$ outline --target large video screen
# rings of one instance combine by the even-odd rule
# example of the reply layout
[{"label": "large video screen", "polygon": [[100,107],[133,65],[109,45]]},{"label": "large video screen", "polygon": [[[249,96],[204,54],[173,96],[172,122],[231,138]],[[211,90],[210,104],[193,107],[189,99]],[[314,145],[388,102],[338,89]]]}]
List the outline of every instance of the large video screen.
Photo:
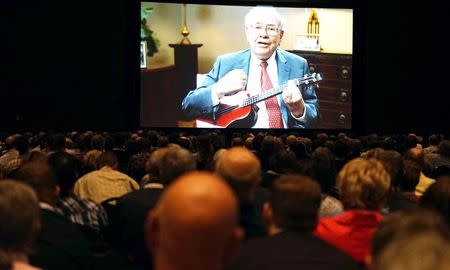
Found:
[{"label": "large video screen", "polygon": [[256,128],[351,129],[352,117],[352,57],[354,44],[353,37],[353,8],[325,8],[259,5],[250,6],[170,3],[159,2],[141,2],[140,107],[140,123],[141,127]]}]

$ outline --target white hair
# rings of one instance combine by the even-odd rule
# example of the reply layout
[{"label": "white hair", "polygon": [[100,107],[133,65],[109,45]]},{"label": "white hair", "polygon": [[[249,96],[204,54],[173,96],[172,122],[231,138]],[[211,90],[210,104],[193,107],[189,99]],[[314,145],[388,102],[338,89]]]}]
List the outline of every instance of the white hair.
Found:
[{"label": "white hair", "polygon": [[286,27],[286,21],[277,11],[274,7],[268,6],[257,6],[253,8],[246,14],[245,19],[245,26],[247,27],[253,24],[259,20],[259,19],[269,17],[275,17],[278,22],[278,26],[282,32],[283,31],[284,31]]}]

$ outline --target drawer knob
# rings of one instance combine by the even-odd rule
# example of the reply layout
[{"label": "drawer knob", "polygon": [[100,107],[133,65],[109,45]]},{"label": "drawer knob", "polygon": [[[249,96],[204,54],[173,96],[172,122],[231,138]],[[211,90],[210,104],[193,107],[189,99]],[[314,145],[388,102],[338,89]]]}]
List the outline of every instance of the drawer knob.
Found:
[{"label": "drawer knob", "polygon": [[338,123],[341,124],[345,124],[347,119],[345,118],[347,118],[345,114],[343,113],[339,113],[338,119]]},{"label": "drawer knob", "polygon": [[350,71],[349,67],[345,66],[342,66],[341,69],[341,78],[344,79],[348,79],[350,76]]},{"label": "drawer knob", "polygon": [[342,89],[341,88],[339,97],[341,102],[343,102],[347,101],[348,95],[347,90]]},{"label": "drawer knob", "polygon": [[309,72],[311,73],[315,73],[316,71],[316,67],[314,65],[310,65],[309,68]]}]

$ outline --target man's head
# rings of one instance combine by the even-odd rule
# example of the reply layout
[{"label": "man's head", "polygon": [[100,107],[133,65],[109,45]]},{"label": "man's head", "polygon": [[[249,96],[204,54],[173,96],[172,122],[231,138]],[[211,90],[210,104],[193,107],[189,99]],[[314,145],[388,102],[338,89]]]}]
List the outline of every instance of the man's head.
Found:
[{"label": "man's head", "polygon": [[156,207],[149,215],[146,226],[146,232],[147,242],[153,256],[156,269],[166,269],[168,265],[176,266],[180,269],[218,269],[231,260],[237,248],[242,237],[242,232],[238,225],[237,215],[238,209],[237,200],[233,192],[221,178],[211,173],[203,172],[191,172],[180,177],[166,189]]},{"label": "man's head", "polygon": [[168,147],[162,147],[164,148],[159,148],[152,152],[145,165],[146,169],[146,172],[150,174],[153,178],[159,179],[160,177],[160,164],[163,156],[164,156],[168,149]]},{"label": "man's head", "polygon": [[337,187],[340,194],[341,200],[345,209],[352,209],[375,210],[373,211],[381,210],[386,199],[390,188],[390,176],[380,161],[373,159],[366,160],[360,158],[356,158],[347,163],[340,171],[337,178]]},{"label": "man's head", "polygon": [[400,153],[396,151],[392,150],[380,150],[374,152],[372,157],[376,159],[381,162],[386,170],[390,175],[393,186],[397,187],[400,183],[402,175],[403,167],[403,162],[402,164],[403,159]]},{"label": "man's head", "polygon": [[245,30],[248,43],[254,54],[261,60],[267,60],[274,52],[278,48],[283,36],[286,23],[285,19],[272,7],[255,7],[248,12],[245,18]]},{"label": "man's head", "polygon": [[97,162],[102,153],[101,151],[97,150],[89,150],[84,156],[82,161],[82,165],[85,173],[93,171],[97,169]]},{"label": "man's head", "polygon": [[161,158],[159,165],[159,173],[160,181],[165,185],[169,184],[179,176],[186,172],[191,171],[196,169],[197,165],[195,157],[187,150],[177,145],[173,145],[166,150]]},{"label": "man's head", "polygon": [[438,152],[441,156],[446,158],[450,158],[450,140],[445,140],[441,141],[438,147]]},{"label": "man's head", "polygon": [[430,185],[421,198],[420,205],[426,208],[432,209],[436,211],[443,216],[450,226],[450,176],[444,176],[437,179],[437,181]]},{"label": "man's head", "polygon": [[56,152],[49,157],[48,161],[54,172],[61,190],[61,196],[64,197],[69,196],[72,192],[73,187],[75,183],[79,176],[79,169],[81,165],[78,159],[74,156],[66,152]]},{"label": "man's head", "polygon": [[[2,180],[0,183],[0,255],[9,254],[15,254],[28,253],[39,230],[40,226],[40,215],[38,199],[33,189],[26,185],[17,181],[11,180]],[[5,258],[0,258],[0,269],[4,261]]]},{"label": "man's head", "polygon": [[98,157],[97,164],[97,168],[100,169],[106,166],[108,166],[114,169],[118,169],[119,163],[119,162],[115,153],[113,152],[104,152]]},{"label": "man's head", "polygon": [[428,142],[430,146],[433,145],[437,146],[439,144],[440,140],[439,136],[437,134],[433,134],[428,137]]},{"label": "man's head", "polygon": [[31,186],[37,194],[40,201],[45,202],[51,205],[55,204],[59,196],[59,188],[56,177],[51,167],[47,162],[42,162],[37,161],[33,162],[28,162],[22,165],[18,170],[16,176],[18,180]]},{"label": "man's head", "polygon": [[399,270],[408,269],[433,269],[442,270],[446,268],[450,262],[450,235],[447,226],[441,217],[431,211],[423,209],[417,209],[414,211],[401,211],[394,213],[382,221],[379,225],[372,239],[371,256],[367,260],[370,269],[379,269],[388,270],[395,269]]},{"label": "man's head", "polygon": [[245,148],[238,147],[231,148],[221,155],[216,164],[215,171],[226,180],[236,193],[240,202],[250,202],[252,199],[254,187],[255,188],[261,180],[261,167],[259,159],[252,152]]},{"label": "man's head", "polygon": [[420,180],[420,173],[421,169],[420,168],[415,162],[408,160],[404,160],[403,163],[403,175],[400,180],[399,182],[399,186],[402,191],[409,192],[414,192],[416,187]]},{"label": "man's head", "polygon": [[272,191],[269,202],[265,204],[263,214],[268,228],[269,234],[273,233],[271,226],[273,226],[277,229],[292,230],[306,232],[312,232],[317,225],[318,213],[321,201],[321,190],[319,184],[307,176],[297,175],[284,175],[275,181],[272,187]]},{"label": "man's head", "polygon": [[99,134],[94,134],[96,135],[93,135],[90,142],[91,146],[91,148],[97,150],[101,151],[104,150],[105,144],[105,139],[103,135]]},{"label": "man's head", "polygon": [[425,169],[426,165],[425,160],[425,155],[423,150],[419,148],[415,147],[413,148],[409,148],[404,154],[404,159],[406,160],[410,160],[416,162],[420,167],[421,171]]},{"label": "man's head", "polygon": [[14,136],[14,140],[13,144],[15,149],[19,152],[20,155],[24,155],[28,151],[29,147],[29,143],[27,138],[25,136],[18,134]]}]

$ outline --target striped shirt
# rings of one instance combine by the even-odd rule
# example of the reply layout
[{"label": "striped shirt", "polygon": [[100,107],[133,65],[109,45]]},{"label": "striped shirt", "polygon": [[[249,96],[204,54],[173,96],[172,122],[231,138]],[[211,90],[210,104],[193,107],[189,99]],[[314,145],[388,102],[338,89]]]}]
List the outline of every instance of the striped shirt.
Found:
[{"label": "striped shirt", "polygon": [[75,195],[72,195],[67,197],[59,199],[56,204],[56,209],[60,211],[67,218],[72,222],[78,224],[89,227],[98,232],[109,224],[108,217],[106,212],[104,208],[100,205],[92,201],[87,199],[83,199]]}]

